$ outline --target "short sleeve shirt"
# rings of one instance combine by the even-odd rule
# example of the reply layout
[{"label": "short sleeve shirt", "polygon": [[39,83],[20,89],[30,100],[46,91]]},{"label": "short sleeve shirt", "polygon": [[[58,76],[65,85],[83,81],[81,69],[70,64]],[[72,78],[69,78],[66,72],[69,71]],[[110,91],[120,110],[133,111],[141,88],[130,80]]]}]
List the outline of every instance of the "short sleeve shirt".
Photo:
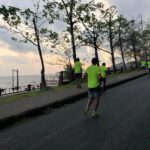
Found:
[{"label": "short sleeve shirt", "polygon": [[89,66],[86,70],[85,73],[87,73],[88,79],[88,88],[95,88],[100,85],[99,79],[100,71],[99,67],[95,65],[93,65]]},{"label": "short sleeve shirt", "polygon": [[146,62],[144,61],[143,62],[142,60],[141,65],[143,68],[146,64]]},{"label": "short sleeve shirt", "polygon": [[107,68],[106,67],[102,65],[100,68],[100,71],[102,78],[106,78],[106,74]]},{"label": "short sleeve shirt", "polygon": [[150,61],[147,62],[147,67],[150,68]]},{"label": "short sleeve shirt", "polygon": [[80,62],[76,62],[74,65],[75,74],[76,73],[81,73],[81,66],[82,66]]}]

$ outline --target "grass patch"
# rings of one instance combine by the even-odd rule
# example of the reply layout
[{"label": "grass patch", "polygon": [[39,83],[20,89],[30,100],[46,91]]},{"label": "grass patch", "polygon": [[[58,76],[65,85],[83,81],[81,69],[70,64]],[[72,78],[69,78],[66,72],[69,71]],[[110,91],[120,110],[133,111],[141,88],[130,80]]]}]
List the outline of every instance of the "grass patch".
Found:
[{"label": "grass patch", "polygon": [[[74,86],[76,86],[76,81],[74,81],[69,83],[68,84],[56,87],[48,87],[43,89],[32,91],[22,94],[20,94],[12,96],[0,97],[0,105],[9,103],[13,103],[13,102],[21,100],[26,99],[29,97],[32,97],[40,95],[44,94],[43,95],[47,92],[55,91],[56,92],[60,90],[70,88]],[[119,77],[125,76],[129,74],[131,74],[135,75],[140,72],[142,73],[142,71],[140,70],[134,70],[130,71],[121,73],[117,73],[108,75],[108,78],[114,78],[112,79]],[[84,78],[82,81],[82,84],[86,83],[87,81],[86,82]]]},{"label": "grass patch", "polygon": [[22,100],[26,98],[40,95],[44,94],[44,93],[49,91],[52,89],[48,87],[47,88],[39,90],[27,92],[28,93],[22,93],[21,95],[21,93],[17,95],[9,96],[1,97],[0,100],[0,105],[10,103],[17,101]]}]

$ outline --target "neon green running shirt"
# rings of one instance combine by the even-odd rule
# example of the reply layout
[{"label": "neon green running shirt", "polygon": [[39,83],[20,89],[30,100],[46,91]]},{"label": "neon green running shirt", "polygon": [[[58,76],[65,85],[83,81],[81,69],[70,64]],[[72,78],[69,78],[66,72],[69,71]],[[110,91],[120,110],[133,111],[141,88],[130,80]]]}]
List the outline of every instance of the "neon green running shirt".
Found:
[{"label": "neon green running shirt", "polygon": [[75,73],[81,73],[81,63],[79,62],[75,62],[74,67],[74,69]]},{"label": "neon green running shirt", "polygon": [[147,67],[150,68],[150,61],[147,62]]},{"label": "neon green running shirt", "polygon": [[88,88],[94,88],[98,86],[99,86],[100,82],[99,81],[100,71],[99,67],[95,65],[92,65],[88,67],[85,72],[87,74],[88,78]]},{"label": "neon green running shirt", "polygon": [[100,65],[100,71],[102,78],[106,78],[106,74],[107,68],[106,67],[102,65],[101,67]]},{"label": "neon green running shirt", "polygon": [[145,61],[141,61],[141,65],[143,68],[146,64],[146,62]]}]

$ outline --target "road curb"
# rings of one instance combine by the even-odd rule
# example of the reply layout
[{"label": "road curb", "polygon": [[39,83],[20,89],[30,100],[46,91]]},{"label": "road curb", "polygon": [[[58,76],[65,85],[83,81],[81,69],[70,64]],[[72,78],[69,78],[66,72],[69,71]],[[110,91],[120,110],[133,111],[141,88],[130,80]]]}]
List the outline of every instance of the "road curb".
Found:
[{"label": "road curb", "polygon": [[107,88],[108,89],[112,88],[116,86],[118,86],[127,82],[132,81],[139,78],[144,76],[148,74],[147,73],[143,73],[143,74],[138,75],[130,78],[119,81],[108,85]]},{"label": "road curb", "polygon": [[[48,110],[56,108],[58,108],[67,104],[72,103],[88,96],[88,92],[87,91],[77,94],[75,94],[69,97],[62,99],[58,101],[53,102],[39,107],[35,108],[31,110],[28,110],[18,114],[14,115],[12,115],[6,118],[0,119],[0,129],[2,129],[15,123],[24,119],[25,118],[33,117],[44,114],[48,111],[46,110]],[[114,87],[118,86],[127,82],[132,81],[141,77],[145,76],[148,73],[143,73],[143,74],[132,77],[127,79],[121,80],[121,81],[110,84],[107,87],[107,89],[110,89]]]}]

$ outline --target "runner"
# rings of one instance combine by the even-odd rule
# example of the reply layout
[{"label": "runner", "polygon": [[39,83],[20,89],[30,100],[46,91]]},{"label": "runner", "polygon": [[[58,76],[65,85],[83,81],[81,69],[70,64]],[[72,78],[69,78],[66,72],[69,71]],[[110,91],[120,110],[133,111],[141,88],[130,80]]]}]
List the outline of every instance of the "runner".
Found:
[{"label": "runner", "polygon": [[146,67],[146,61],[142,60],[141,63],[141,69],[143,69],[143,71]]},{"label": "runner", "polygon": [[75,63],[73,67],[76,79],[77,88],[81,88],[81,84],[82,72],[82,66],[80,62],[80,60],[81,59],[77,58]]},{"label": "runner", "polygon": [[99,80],[101,76],[100,75],[100,70],[98,66],[97,65],[97,60],[98,59],[94,58],[92,60],[92,65],[90,66],[86,69],[84,77],[87,77],[88,81],[88,96],[89,98],[85,108],[85,115],[87,115],[90,108],[93,102],[94,104],[94,108],[92,112],[92,117],[95,117],[101,114],[97,111],[99,104],[101,91],[100,90],[100,82]]},{"label": "runner", "polygon": [[100,65],[100,69],[101,75],[100,84],[103,85],[102,88],[102,92],[105,92],[106,88],[106,74],[107,70],[105,62],[104,64],[103,62],[101,67]]},{"label": "runner", "polygon": [[147,61],[148,74],[150,77],[150,60]]}]

